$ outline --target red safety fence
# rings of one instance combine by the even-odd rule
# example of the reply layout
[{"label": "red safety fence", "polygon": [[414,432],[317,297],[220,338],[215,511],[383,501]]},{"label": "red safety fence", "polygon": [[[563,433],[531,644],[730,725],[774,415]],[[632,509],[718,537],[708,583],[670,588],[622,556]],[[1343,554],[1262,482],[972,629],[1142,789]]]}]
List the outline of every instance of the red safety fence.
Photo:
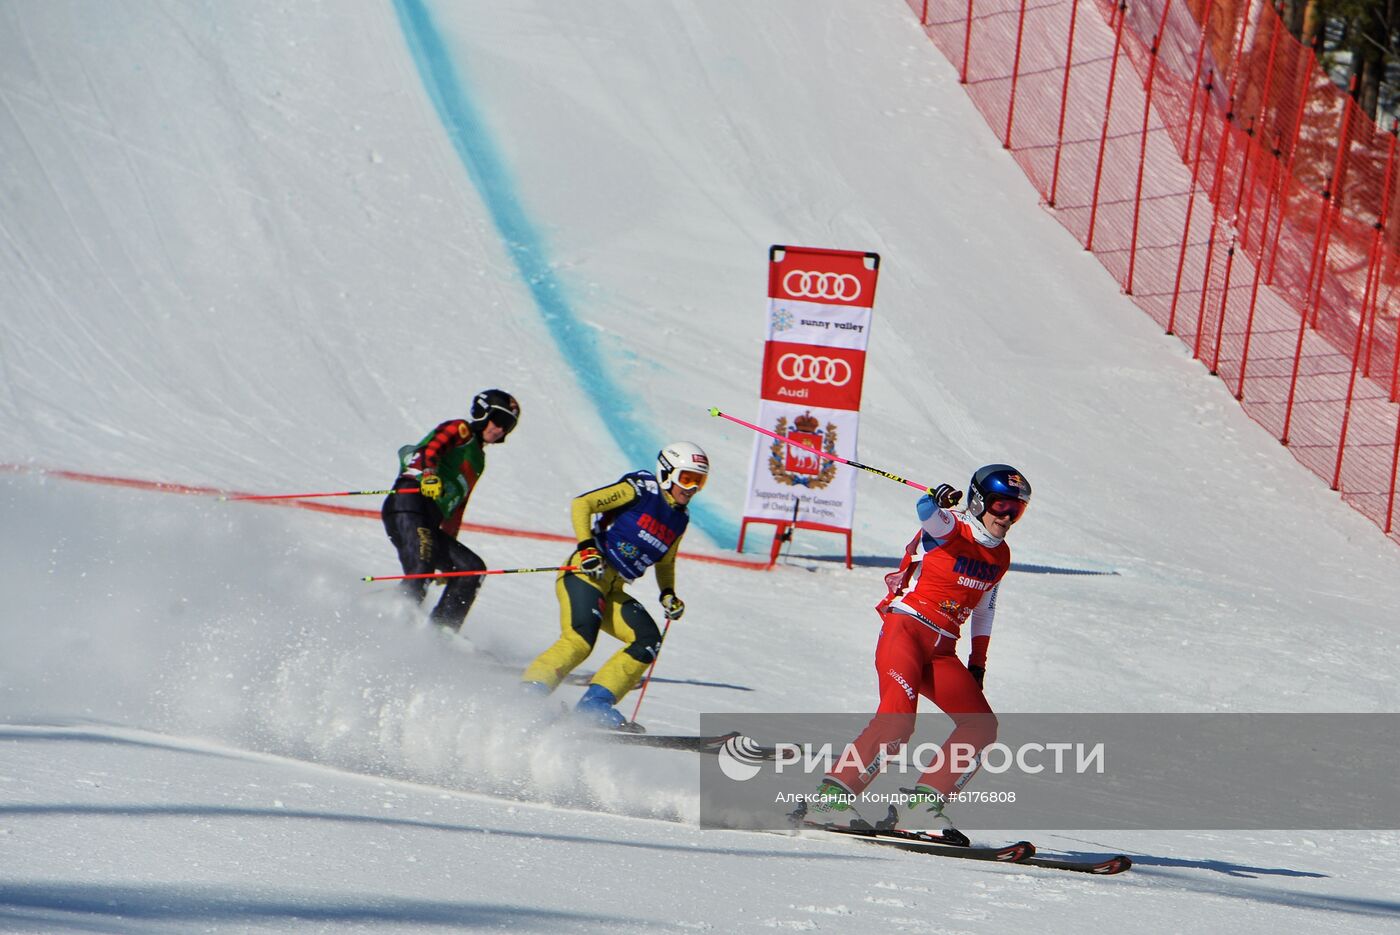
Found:
[{"label": "red safety fence", "polygon": [[1249,414],[1390,537],[1400,542],[1395,497],[1400,435],[1400,343],[1397,339],[1400,227],[1396,209],[1396,132],[1382,132],[1323,71],[1312,52],[1288,34],[1275,7],[1257,0],[906,0],[934,43],[953,64],[976,106],[1041,194],[1044,204],[1105,266],[1128,295],[1225,382]]},{"label": "red safety fence", "polygon": [[[155,492],[197,496],[218,497],[238,502],[238,497],[253,497],[257,495],[213,488],[89,473],[0,462],[0,473],[30,474],[76,482],[119,487]],[[367,519],[380,519],[379,509],[364,509],[297,499],[253,499],[241,501],[263,506],[272,506]],[[577,543],[573,535],[463,522],[460,529],[473,533],[565,543]],[[680,552],[680,556],[695,561],[751,570],[767,570],[770,565],[755,561],[700,553]]]}]

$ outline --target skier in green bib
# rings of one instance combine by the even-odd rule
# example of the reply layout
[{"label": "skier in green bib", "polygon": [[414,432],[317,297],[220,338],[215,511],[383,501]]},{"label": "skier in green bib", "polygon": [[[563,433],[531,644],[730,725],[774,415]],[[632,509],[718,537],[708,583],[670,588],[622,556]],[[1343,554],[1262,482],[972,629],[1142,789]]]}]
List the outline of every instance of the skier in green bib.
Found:
[{"label": "skier in green bib", "polygon": [[[469,420],[455,419],[443,422],[417,443],[399,450],[400,473],[380,510],[387,535],[396,548],[404,575],[429,574],[436,571],[483,571],[487,567],[479,556],[456,539],[467,503],[485,469],[485,445],[502,443],[518,422],[521,408],[511,395],[497,388],[481,392],[472,401]],[[458,632],[481,586],[481,575],[449,577],[444,593],[430,615],[433,623]],[[400,582],[404,590],[417,604],[423,602],[430,578],[416,578]]]}]

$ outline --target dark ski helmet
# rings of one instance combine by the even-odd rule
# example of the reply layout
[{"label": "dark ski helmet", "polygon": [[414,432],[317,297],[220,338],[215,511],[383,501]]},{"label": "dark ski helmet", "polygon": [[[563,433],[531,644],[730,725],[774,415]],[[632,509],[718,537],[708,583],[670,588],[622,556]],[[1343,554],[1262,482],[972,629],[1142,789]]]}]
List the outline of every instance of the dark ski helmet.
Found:
[{"label": "dark ski helmet", "polygon": [[967,494],[967,509],[969,514],[979,519],[990,509],[995,515],[1009,515],[1018,520],[1030,500],[1032,492],[1031,485],[1017,469],[1007,464],[991,464],[979,468],[972,476]]},{"label": "dark ski helmet", "polygon": [[520,413],[520,406],[513,396],[500,389],[489,389],[481,392],[472,400],[470,411],[470,423],[473,431],[479,435],[487,422],[493,423],[502,429],[506,436],[516,427]]}]

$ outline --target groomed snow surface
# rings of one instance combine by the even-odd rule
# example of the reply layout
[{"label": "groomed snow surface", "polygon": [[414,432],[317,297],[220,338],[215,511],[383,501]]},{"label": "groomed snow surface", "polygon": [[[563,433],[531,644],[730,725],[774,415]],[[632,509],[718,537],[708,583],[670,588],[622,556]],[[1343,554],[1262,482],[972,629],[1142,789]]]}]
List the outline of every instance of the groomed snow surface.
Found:
[{"label": "groomed snow surface", "polygon": [[[1048,932],[1376,932],[1400,930],[1400,834],[1378,832],[1036,832],[1042,851],[1132,855],[1135,869],[1113,878],[957,862],[806,835],[700,831],[694,756],[599,745],[565,724],[544,729],[513,687],[520,666],[558,635],[549,575],[489,579],[461,638],[443,638],[390,587],[357,580],[398,570],[377,520],[70,481],[50,469],[257,493],[380,488],[393,478],[395,450],[496,384],[520,396],[524,419],[491,460],[468,520],[567,536],[569,498],[641,466],[664,440],[695,439],[716,465],[686,550],[716,556],[732,548],[753,438],[705,411],[755,412],[769,243],[877,250],[884,258],[865,385],[860,459],[929,483],[961,483],[981,462],[1015,462],[1035,484],[1036,502],[1011,537],[1017,568],[1004,584],[986,684],[1000,712],[1396,711],[1400,553],[1301,467],[1133,305],[1041,208],[900,0],[576,0],[340,0],[336,3],[0,0],[0,463],[0,565],[5,571],[0,693],[0,930],[11,932],[601,931]],[[772,573],[683,559],[677,585],[690,610],[672,629],[640,718],[656,732],[694,731],[700,712],[869,711],[875,703],[872,657],[882,576],[912,531],[913,491],[869,475],[860,479],[854,570],[833,561],[837,539],[806,532]],[[463,537],[495,567],[552,565],[568,553],[558,541],[469,533]],[[604,636],[587,672],[616,648]]]}]

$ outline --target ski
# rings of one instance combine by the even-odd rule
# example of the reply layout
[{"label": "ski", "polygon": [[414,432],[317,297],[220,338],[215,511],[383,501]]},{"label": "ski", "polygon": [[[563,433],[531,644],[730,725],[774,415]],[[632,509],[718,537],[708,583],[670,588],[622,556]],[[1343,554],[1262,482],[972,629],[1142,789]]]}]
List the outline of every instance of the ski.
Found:
[{"label": "ski", "polygon": [[[973,846],[963,833],[951,827],[941,834],[893,828],[898,816],[892,806],[889,816],[874,826],[864,821],[850,826],[807,819],[805,803],[789,817],[797,827],[861,839],[868,843],[893,847],[934,856],[1032,866],[1098,875],[1112,875],[1124,872],[1133,865],[1127,855],[1116,855],[1100,860],[1076,860],[1038,855],[1034,843],[1023,840],[1000,846]],[[604,733],[605,737],[614,742],[637,746],[682,750],[714,755],[744,735],[737,731],[714,736],[678,735],[654,735],[639,731],[639,726],[628,723],[626,727]],[[739,753],[746,759],[776,759],[776,748],[757,745],[750,741],[740,747]]]},{"label": "ski", "polygon": [[930,855],[999,862],[1098,875],[1114,875],[1130,869],[1132,865],[1131,859],[1125,855],[1117,855],[1098,861],[1084,861],[1038,856],[1034,844],[1028,841],[1022,841],[1001,847],[987,846],[963,846],[936,843],[936,837],[918,832],[881,831],[869,832],[851,830],[837,832],[865,838],[870,843],[881,844]]},{"label": "ski", "polygon": [[[630,745],[690,751],[705,754],[717,754],[730,742],[743,737],[738,731],[721,735],[707,736],[677,735],[658,735],[635,732],[612,731],[605,734],[611,741]],[[757,745],[750,742],[740,747],[738,752],[744,759],[763,760],[774,760],[777,754],[776,748]]]},{"label": "ski", "polygon": [[858,838],[870,843],[888,846],[924,854],[962,859],[1008,863],[1021,863],[1034,858],[1035,848],[1030,841],[1021,841],[1002,846],[974,846],[951,843],[949,839],[925,832],[854,827],[803,820],[803,827]]},{"label": "ski", "polygon": [[963,846],[940,839],[938,835],[895,829],[871,829],[833,825],[804,821],[805,827],[861,838],[869,843],[887,845],[924,854],[974,860],[991,861],[1098,875],[1115,875],[1131,868],[1132,862],[1127,855],[1117,855],[1101,860],[1074,860],[1038,855],[1034,844],[1028,841],[1021,841],[1005,846]]},{"label": "ski", "polygon": [[1130,869],[1132,865],[1131,859],[1125,855],[1116,855],[1100,861],[1083,861],[1037,856],[1026,859],[1020,862],[1027,865],[1100,875],[1114,875]]},{"label": "ski", "polygon": [[874,825],[860,818],[848,825],[815,821],[807,817],[807,811],[804,803],[789,816],[796,826],[859,838],[869,843],[880,844],[937,856],[1008,863],[1100,875],[1112,875],[1124,872],[1132,866],[1131,859],[1125,855],[1117,855],[1100,860],[1076,860],[1038,855],[1035,845],[1028,841],[1020,841],[1004,846],[972,846],[970,840],[960,831],[950,828],[940,833],[897,829],[898,814],[892,805],[885,818]]}]

